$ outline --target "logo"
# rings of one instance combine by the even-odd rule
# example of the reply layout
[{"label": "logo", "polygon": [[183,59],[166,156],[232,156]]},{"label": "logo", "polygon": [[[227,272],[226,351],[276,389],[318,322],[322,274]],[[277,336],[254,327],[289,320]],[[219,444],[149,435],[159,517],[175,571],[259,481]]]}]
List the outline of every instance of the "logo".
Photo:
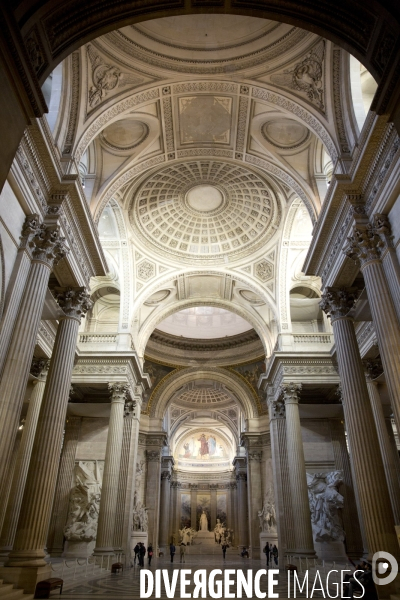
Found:
[{"label": "logo", "polygon": [[379,551],[373,555],[372,562],[372,574],[373,580],[376,585],[386,585],[394,581],[398,573],[398,563],[394,556],[387,552],[383,551]]}]

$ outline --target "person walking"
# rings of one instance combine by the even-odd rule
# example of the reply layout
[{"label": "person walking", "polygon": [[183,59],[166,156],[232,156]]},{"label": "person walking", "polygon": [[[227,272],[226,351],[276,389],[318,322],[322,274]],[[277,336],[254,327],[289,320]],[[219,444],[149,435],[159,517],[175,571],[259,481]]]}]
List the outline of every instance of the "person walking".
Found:
[{"label": "person walking", "polygon": [[151,565],[151,561],[153,556],[153,550],[151,542],[147,549],[148,560],[148,564],[149,566]]},{"label": "person walking", "polygon": [[174,542],[171,542],[170,547],[170,553],[171,559],[171,563],[173,562],[176,549],[174,544],[172,543]]},{"label": "person walking", "polygon": [[180,545],[180,560],[181,564],[182,562],[185,563],[185,556],[186,548],[186,544],[182,542]]},{"label": "person walking", "polygon": [[273,559],[275,563],[275,565],[278,565],[278,550],[276,545],[274,543],[273,549],[272,547],[272,552],[271,552]]},{"label": "person walking", "polygon": [[223,555],[223,559],[227,558],[226,557],[226,551],[228,547],[228,545],[224,542],[221,547],[222,549]]},{"label": "person walking", "polygon": [[271,548],[268,542],[267,542],[263,550],[266,556],[266,565],[268,569],[269,565],[271,554]]},{"label": "person walking", "polygon": [[137,543],[134,548],[134,563],[132,564],[136,565],[136,560],[138,560],[138,565],[140,561],[139,552],[140,548],[139,543]]},{"label": "person walking", "polygon": [[139,565],[142,567],[144,567],[144,558],[146,553],[146,549],[145,545],[141,542],[140,544],[139,557]]}]

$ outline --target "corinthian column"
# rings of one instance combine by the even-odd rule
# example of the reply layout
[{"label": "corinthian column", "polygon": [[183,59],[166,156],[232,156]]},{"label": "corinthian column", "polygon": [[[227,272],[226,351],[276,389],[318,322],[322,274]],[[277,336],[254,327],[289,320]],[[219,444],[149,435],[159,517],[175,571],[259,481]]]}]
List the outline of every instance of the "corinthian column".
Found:
[{"label": "corinthian column", "polygon": [[164,456],[162,459],[161,486],[161,506],[162,508],[160,516],[160,528],[159,543],[160,551],[163,551],[166,555],[169,543],[168,535],[170,523],[169,524],[170,518],[171,481],[171,474],[174,462],[173,456]]},{"label": "corinthian column", "polygon": [[[353,231],[353,236],[348,238],[348,245],[345,250],[345,254],[359,262],[365,282],[369,303],[372,315],[382,362],[386,376],[386,381],[397,426],[400,427],[400,333],[399,322],[380,257],[380,253],[384,245],[374,227],[369,224],[355,227]],[[395,298],[399,296],[398,284],[394,286]]]},{"label": "corinthian column", "polygon": [[30,245],[32,239],[39,230],[40,224],[38,214],[32,214],[26,217],[22,230],[20,238],[20,245],[6,293],[5,304],[0,326],[0,373],[2,373],[7,353],[21,300],[23,295],[30,266],[32,257]]},{"label": "corinthian column", "polygon": [[393,245],[391,227],[387,216],[382,214],[374,214],[374,225],[376,233],[378,233],[384,245],[380,249],[380,253],[383,267],[391,294],[391,297],[395,307],[399,323],[400,323],[400,296],[399,292],[400,284],[400,267],[394,246]]},{"label": "corinthian column", "polygon": [[[197,518],[197,494],[198,484],[195,484],[191,483],[190,485],[189,483],[191,494],[191,527],[197,531],[198,527]],[[178,525],[181,526],[181,524]]]},{"label": "corinthian column", "polygon": [[[46,555],[44,549],[46,544],[56,483],[66,415],[78,331],[81,318],[91,305],[89,298],[84,288],[64,289],[58,288],[57,301],[65,314],[60,318],[56,336],[37,426],[14,545],[5,569],[1,570],[4,579],[21,585],[29,592],[34,591],[37,582],[48,577],[50,572],[48,564],[44,559]],[[24,577],[22,581],[16,576],[20,569],[13,571],[15,567],[23,567]]]},{"label": "corinthian column", "polygon": [[248,546],[248,524],[247,515],[248,511],[247,500],[247,488],[246,484],[247,478],[247,470],[246,459],[243,457],[235,457],[233,463],[236,470],[237,492],[237,504],[238,526],[238,531],[235,536],[238,546]]},{"label": "corinthian column", "polygon": [[279,547],[284,552],[291,552],[295,548],[294,529],[293,523],[287,450],[285,414],[285,405],[281,398],[269,400],[270,432],[274,485],[276,504],[278,537]]},{"label": "corinthian column", "polygon": [[292,509],[294,530],[295,546],[295,553],[302,555],[306,554],[311,556],[315,555],[313,540],[307,482],[306,475],[304,453],[298,404],[301,388],[301,384],[291,383],[286,383],[281,386],[285,405],[286,417],[286,433],[290,486],[292,501]]},{"label": "corinthian column", "polygon": [[96,547],[93,554],[114,554],[114,547],[113,543],[114,537],[115,518],[117,507],[118,485],[119,478],[124,424],[125,405],[129,400],[129,387],[127,383],[118,383],[109,383],[109,388],[111,392],[111,409],[109,422],[102,487],[96,542]]},{"label": "corinthian column", "polygon": [[19,517],[25,486],[36,430],[41,405],[44,392],[49,361],[46,359],[38,359],[34,358],[32,362],[31,372],[37,376],[37,380],[34,383],[34,388],[29,400],[29,404],[22,434],[21,442],[18,454],[3,526],[0,539],[0,552],[2,557],[7,556],[12,549]]},{"label": "corinthian column", "polygon": [[386,478],[387,484],[392,506],[395,523],[400,525],[400,488],[395,460],[399,457],[395,457],[387,428],[381,400],[376,379],[382,374],[382,365],[380,360],[367,360],[363,362],[366,372],[368,393],[370,398],[372,410],[374,417]]},{"label": "corinthian column", "polygon": [[72,485],[75,463],[76,453],[81,425],[82,419],[79,417],[68,416],[66,421],[64,437],[54,500],[50,525],[47,544],[47,552],[53,556],[61,556],[63,551],[64,539],[64,529],[67,520],[69,503],[69,498]]},{"label": "corinthian column", "polygon": [[147,465],[146,500],[146,506],[148,509],[148,542],[153,544],[153,549],[157,549],[158,545],[160,509],[160,495],[161,473],[161,454],[165,439],[165,434],[160,435],[147,436],[147,449],[146,451]]},{"label": "corinthian column", "polygon": [[260,442],[259,436],[253,436],[250,434],[243,434],[243,438],[246,440],[247,452],[247,482],[248,504],[248,518],[249,542],[252,553],[252,558],[260,558],[260,533],[258,513],[262,508],[262,485],[261,466],[262,450],[258,445]]},{"label": "corinthian column", "polygon": [[360,523],[363,525],[368,552],[370,557],[376,552],[384,549],[396,556],[399,552],[394,527],[393,514],[373,415],[352,318],[347,316],[355,301],[355,295],[353,290],[327,288],[322,297],[321,307],[331,318],[336,346],[338,366],[341,383],[343,408],[350,452],[354,485],[359,506]]},{"label": "corinthian column", "polygon": [[32,262],[26,282],[7,355],[0,385],[0,455],[2,459],[0,463],[0,492],[5,478],[6,470],[14,443],[17,430],[28,378],[31,361],[37,337],[50,271],[57,262],[66,255],[64,240],[60,236],[58,227],[41,225],[29,243],[32,254]]}]

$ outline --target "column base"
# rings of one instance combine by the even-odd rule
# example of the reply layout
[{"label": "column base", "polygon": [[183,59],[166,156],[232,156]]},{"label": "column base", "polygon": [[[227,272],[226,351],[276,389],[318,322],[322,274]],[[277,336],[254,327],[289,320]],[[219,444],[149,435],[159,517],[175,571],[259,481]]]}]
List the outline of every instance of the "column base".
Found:
[{"label": "column base", "polygon": [[23,589],[25,593],[34,593],[38,582],[50,578],[52,575],[51,565],[47,564],[46,566],[34,567],[23,566],[17,567],[0,567],[0,579],[2,579],[4,583],[12,584],[17,588]]},{"label": "column base", "polygon": [[113,547],[98,548],[96,547],[93,552],[94,557],[95,556],[108,555],[115,555],[115,552]]}]

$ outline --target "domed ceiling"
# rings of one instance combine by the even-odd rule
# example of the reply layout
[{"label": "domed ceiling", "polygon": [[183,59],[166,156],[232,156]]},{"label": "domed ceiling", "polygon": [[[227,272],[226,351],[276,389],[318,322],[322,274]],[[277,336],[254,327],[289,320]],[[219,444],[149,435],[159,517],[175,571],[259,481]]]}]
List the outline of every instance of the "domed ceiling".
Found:
[{"label": "domed ceiling", "polygon": [[168,317],[157,325],[157,329],[168,334],[194,339],[213,339],[222,338],[239,334],[252,329],[252,326],[244,319],[238,315],[227,310],[221,308],[209,306],[200,306],[186,309],[179,311]]},{"label": "domed ceiling", "polygon": [[166,167],[146,179],[135,193],[130,205],[130,222],[135,232],[144,243],[163,256],[179,257],[187,262],[212,263],[223,263],[227,258],[238,259],[257,249],[271,238],[279,225],[281,216],[279,206],[271,187],[263,177],[241,166],[210,160],[199,160]]}]

